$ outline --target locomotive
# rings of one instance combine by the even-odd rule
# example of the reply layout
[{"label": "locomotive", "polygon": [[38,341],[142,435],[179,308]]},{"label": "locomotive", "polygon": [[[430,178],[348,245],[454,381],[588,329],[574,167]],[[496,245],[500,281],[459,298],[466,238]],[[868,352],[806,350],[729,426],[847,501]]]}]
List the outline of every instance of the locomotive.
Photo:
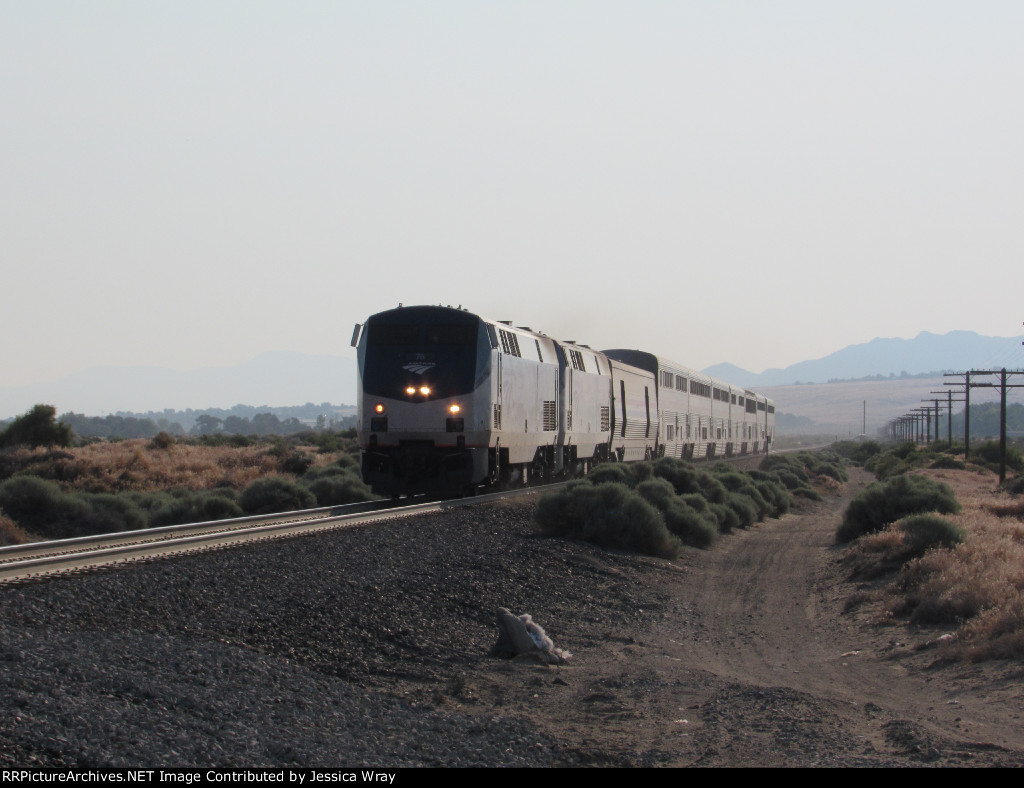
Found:
[{"label": "locomotive", "polygon": [[359,365],[358,424],[363,480],[380,495],[467,494],[482,485],[497,485],[586,473],[595,463],[671,457],[697,459],[769,452],[774,436],[774,405],[770,400],[645,351],[620,349],[597,351],[584,344],[554,339],[538,331],[480,317],[460,307],[400,306],[356,324],[352,339]]}]

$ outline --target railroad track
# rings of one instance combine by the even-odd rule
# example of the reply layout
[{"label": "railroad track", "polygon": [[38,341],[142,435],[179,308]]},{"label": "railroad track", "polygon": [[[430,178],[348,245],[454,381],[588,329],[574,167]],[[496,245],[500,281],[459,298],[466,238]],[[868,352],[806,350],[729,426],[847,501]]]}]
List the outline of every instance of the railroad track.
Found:
[{"label": "railroad track", "polygon": [[[60,574],[242,544],[248,542],[297,536],[304,534],[368,524],[376,521],[417,515],[454,508],[495,502],[502,499],[539,493],[560,486],[563,481],[550,484],[507,490],[470,497],[401,505],[388,501],[377,501],[154,528],[4,547],[0,547],[0,584],[49,577]],[[722,459],[741,465],[759,463],[764,455],[745,455]]]},{"label": "railroad track", "polygon": [[379,520],[401,518],[454,508],[490,503],[503,499],[536,493],[553,486],[548,485],[463,498],[402,505],[380,501],[147,529],[4,547],[0,547],[0,583],[37,579],[71,572],[223,547],[249,542],[290,537],[311,533],[368,524]]}]

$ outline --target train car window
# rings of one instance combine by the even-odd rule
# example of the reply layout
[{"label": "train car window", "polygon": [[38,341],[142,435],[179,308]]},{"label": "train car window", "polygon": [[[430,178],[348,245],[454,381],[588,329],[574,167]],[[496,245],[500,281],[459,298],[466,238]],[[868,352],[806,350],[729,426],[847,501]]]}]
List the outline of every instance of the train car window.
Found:
[{"label": "train car window", "polygon": [[650,433],[651,422],[650,405],[649,390],[647,386],[645,386],[645,398],[646,420],[645,438],[650,438]]},{"label": "train car window", "polygon": [[425,342],[429,345],[472,345],[476,343],[477,337],[476,325],[456,325],[434,324],[425,326]]},{"label": "train car window", "polygon": [[372,324],[367,339],[368,345],[376,346],[415,345],[419,343],[419,325],[384,323],[382,324]]},{"label": "train car window", "polygon": [[492,349],[497,349],[499,346],[497,334],[493,325],[486,324],[486,329],[490,345]]},{"label": "train car window", "polygon": [[622,418],[621,433],[621,437],[625,437],[626,433],[626,400],[625,385],[623,380],[620,380],[620,397]]},{"label": "train car window", "polygon": [[544,359],[539,341],[539,340],[535,339],[535,343],[538,356],[541,363],[543,363]]}]

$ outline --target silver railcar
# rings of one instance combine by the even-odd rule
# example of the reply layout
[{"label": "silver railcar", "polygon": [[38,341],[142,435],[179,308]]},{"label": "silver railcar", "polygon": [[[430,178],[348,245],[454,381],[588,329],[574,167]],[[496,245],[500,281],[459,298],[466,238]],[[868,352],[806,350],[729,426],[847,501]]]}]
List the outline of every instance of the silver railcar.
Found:
[{"label": "silver railcar", "polygon": [[643,460],[663,456],[699,458],[768,451],[773,437],[775,409],[769,400],[640,350],[597,351],[574,342],[559,341],[531,329],[483,318],[458,307],[418,306],[397,308],[371,316],[353,335],[359,370],[358,412],[363,478],[380,495],[465,492],[481,485],[584,472],[595,462]]}]

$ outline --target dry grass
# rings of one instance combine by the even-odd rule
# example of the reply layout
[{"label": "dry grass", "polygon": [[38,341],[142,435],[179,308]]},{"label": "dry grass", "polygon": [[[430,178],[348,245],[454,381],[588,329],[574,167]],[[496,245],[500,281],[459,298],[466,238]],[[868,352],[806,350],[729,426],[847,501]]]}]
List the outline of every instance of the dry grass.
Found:
[{"label": "dry grass", "polygon": [[0,547],[12,545],[31,543],[40,540],[19,526],[9,518],[0,513]]},{"label": "dry grass", "polygon": [[[268,444],[244,447],[194,445],[177,443],[164,449],[155,448],[145,438],[110,443],[102,442],[58,452],[50,452],[40,449],[18,449],[8,454],[9,461],[17,464],[23,472],[54,480],[66,491],[113,493],[124,491],[152,491],[182,488],[196,491],[228,486],[240,490],[260,477],[285,473],[283,453],[272,451]],[[307,456],[315,467],[336,461],[342,452],[319,455],[314,447],[300,446],[289,451]]]},{"label": "dry grass", "polygon": [[1021,503],[998,491],[995,474],[953,470],[929,470],[924,473],[951,486],[963,510],[946,518],[966,530],[967,540],[953,549],[935,549],[900,566],[905,547],[901,536],[894,528],[863,538],[850,550],[847,559],[862,576],[871,576],[868,567],[873,560],[879,574],[894,570],[896,578],[878,593],[887,613],[909,620],[911,624],[956,626],[956,641],[942,652],[946,659],[984,660],[1001,658],[1024,659],[1024,523],[1019,522]]}]

